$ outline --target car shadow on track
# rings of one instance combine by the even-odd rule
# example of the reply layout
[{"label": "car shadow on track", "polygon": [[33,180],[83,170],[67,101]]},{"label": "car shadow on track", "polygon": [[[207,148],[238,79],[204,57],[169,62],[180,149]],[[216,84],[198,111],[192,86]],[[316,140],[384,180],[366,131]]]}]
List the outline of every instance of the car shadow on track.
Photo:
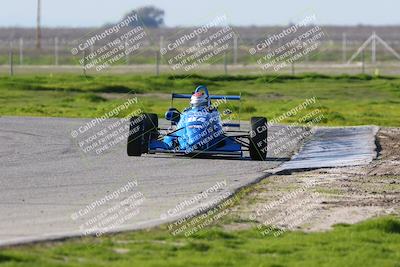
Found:
[{"label": "car shadow on track", "polygon": [[[185,155],[153,155],[149,154],[145,157],[160,158],[183,159],[208,159],[213,160],[211,159],[220,160],[227,160],[248,161],[252,161],[250,157],[239,157],[219,156],[218,155],[210,156],[204,155],[192,157]],[[288,161],[291,159],[288,157],[267,157],[265,161],[272,161],[276,162],[283,161],[281,162]]]}]

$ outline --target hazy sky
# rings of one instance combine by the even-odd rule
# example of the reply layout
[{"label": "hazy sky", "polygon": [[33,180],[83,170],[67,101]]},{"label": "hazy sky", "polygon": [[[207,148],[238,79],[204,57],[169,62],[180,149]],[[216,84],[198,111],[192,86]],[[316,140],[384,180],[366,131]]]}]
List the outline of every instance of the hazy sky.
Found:
[{"label": "hazy sky", "polygon": [[[165,22],[167,26],[186,25],[196,25],[201,23],[203,18],[226,13],[230,24],[237,25],[268,25],[287,24],[305,12],[310,14],[310,10],[317,15],[317,24],[323,24],[350,25],[363,24],[381,25],[392,24],[400,24],[400,0],[290,0],[267,1],[259,0],[175,0],[107,0],[42,0],[42,25],[47,26],[72,26],[76,27],[85,26],[98,26],[111,22],[117,22],[128,10],[145,5],[154,5],[166,11]],[[1,5],[0,18],[0,26],[35,26],[36,0],[0,0]]]}]

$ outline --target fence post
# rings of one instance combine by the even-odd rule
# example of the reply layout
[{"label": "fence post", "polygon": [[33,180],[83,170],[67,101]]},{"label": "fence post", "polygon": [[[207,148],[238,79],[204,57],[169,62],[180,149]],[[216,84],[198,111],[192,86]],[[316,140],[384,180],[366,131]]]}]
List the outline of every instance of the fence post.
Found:
[{"label": "fence post", "polygon": [[164,36],[160,36],[159,46],[159,50],[161,50],[164,46]]},{"label": "fence post", "polygon": [[23,65],[23,44],[24,46],[23,42],[23,38],[21,37],[19,41],[19,64],[22,65]]},{"label": "fence post", "polygon": [[156,61],[156,75],[159,76],[160,71],[159,67],[160,63],[160,52],[158,51],[157,50],[155,55]]},{"label": "fence post", "polygon": [[13,55],[12,46],[9,52],[9,64],[10,68],[9,72],[10,76],[13,76],[14,75],[13,64]]},{"label": "fence post", "polygon": [[86,50],[87,49],[83,50],[83,73],[86,78]]},{"label": "fence post", "polygon": [[129,59],[130,61],[129,53],[129,49],[128,51],[129,47],[128,42],[125,42],[124,48],[125,50],[125,55],[126,65],[129,65]]},{"label": "fence post", "polygon": [[233,48],[234,50],[233,53],[234,51],[233,56],[233,64],[235,65],[237,64],[238,46],[238,38],[236,34],[234,34],[234,38],[233,43],[234,47]]},{"label": "fence post", "polygon": [[59,56],[58,52],[59,54],[58,43],[58,37],[55,37],[54,40],[55,45],[54,49],[55,57],[55,65],[58,65],[59,63]]},{"label": "fence post", "polygon": [[294,62],[292,62],[291,65],[291,71],[292,75],[295,75],[295,69]]},{"label": "fence post", "polygon": [[227,65],[227,55],[225,51],[224,54],[224,74],[227,75],[228,74]]},{"label": "fence post", "polygon": [[347,51],[347,44],[346,33],[342,33],[342,61],[344,64],[347,60],[346,61],[347,56],[346,53],[347,53],[346,49]]},{"label": "fence post", "polygon": [[365,52],[363,49],[362,54],[362,74],[366,73],[365,72]]},{"label": "fence post", "polygon": [[376,63],[376,34],[377,33],[373,32],[373,37],[371,41],[371,63],[374,64]]}]

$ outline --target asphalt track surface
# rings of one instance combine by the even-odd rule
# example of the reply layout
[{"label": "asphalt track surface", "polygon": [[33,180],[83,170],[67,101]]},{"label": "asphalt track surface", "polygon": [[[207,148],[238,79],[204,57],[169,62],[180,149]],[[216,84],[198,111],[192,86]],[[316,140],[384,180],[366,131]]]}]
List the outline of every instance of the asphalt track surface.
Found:
[{"label": "asphalt track surface", "polygon": [[[206,158],[196,158],[168,155],[147,155],[140,157],[127,157],[126,152],[126,141],[123,130],[119,132],[128,123],[118,120],[110,120],[100,123],[74,138],[70,133],[88,125],[89,120],[57,118],[34,118],[0,117],[0,245],[6,245],[66,237],[83,235],[102,221],[102,226],[109,222],[107,230],[116,231],[146,228],[168,222],[172,222],[204,207],[208,207],[242,187],[253,183],[266,176],[266,170],[272,170],[289,160],[294,151],[298,150],[303,140],[312,141],[314,132],[303,128],[291,128],[284,126],[274,126],[269,128],[270,144],[266,162],[255,162],[248,159]],[[86,144],[99,143],[99,136],[104,137],[102,144],[94,148]],[[119,218],[129,218],[125,220],[118,220],[110,215],[118,213]],[[108,143],[108,149],[98,149]],[[357,129],[351,136],[357,135]],[[98,139],[91,139],[94,135]]]}]

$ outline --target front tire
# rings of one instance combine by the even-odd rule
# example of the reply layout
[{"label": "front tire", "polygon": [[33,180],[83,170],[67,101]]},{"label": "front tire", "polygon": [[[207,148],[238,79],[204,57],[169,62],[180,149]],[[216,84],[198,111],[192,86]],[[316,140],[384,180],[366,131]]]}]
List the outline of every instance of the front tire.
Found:
[{"label": "front tire", "polygon": [[144,115],[132,117],[130,120],[129,135],[128,134],[127,152],[128,156],[140,156],[144,153],[148,153],[148,148],[150,140],[158,137],[158,118],[157,114],[149,113],[142,114]]},{"label": "front tire", "polygon": [[148,153],[148,151],[149,141],[158,137],[158,118],[157,114],[150,113],[146,113],[145,115],[144,113],[143,126],[144,131],[143,135],[142,152],[143,153]]},{"label": "front tire", "polygon": [[250,145],[249,148],[250,156],[252,160],[261,161],[265,161],[267,156],[267,119],[264,117],[252,117],[250,121],[251,129],[251,131],[249,137],[249,141]]}]

